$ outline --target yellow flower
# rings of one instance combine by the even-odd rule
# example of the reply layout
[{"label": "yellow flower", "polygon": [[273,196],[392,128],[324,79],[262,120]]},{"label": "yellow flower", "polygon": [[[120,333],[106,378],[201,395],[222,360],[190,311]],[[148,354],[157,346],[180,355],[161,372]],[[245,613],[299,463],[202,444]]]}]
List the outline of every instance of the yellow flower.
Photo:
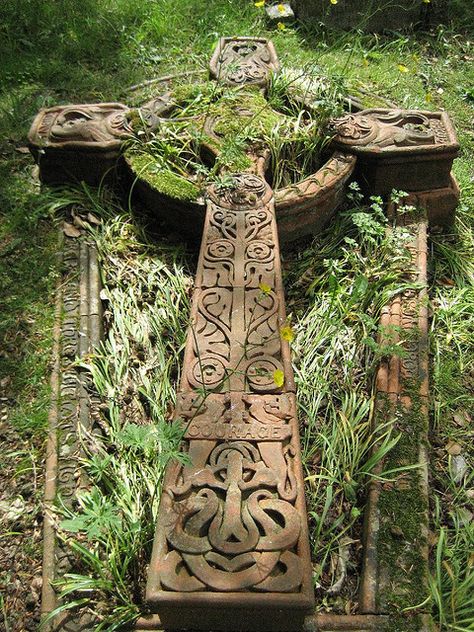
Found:
[{"label": "yellow flower", "polygon": [[280,13],[284,13],[285,11],[285,6],[284,8],[283,4],[279,4],[278,3],[277,8]]},{"label": "yellow flower", "polygon": [[336,5],[338,2],[338,0],[330,0],[330,3],[334,5]]},{"label": "yellow flower", "polygon": [[262,282],[262,283],[259,284],[259,288],[263,293],[268,295],[271,291],[271,287],[267,284]]},{"label": "yellow flower", "polygon": [[278,30],[282,31],[286,29],[286,27],[284,23],[280,22],[278,22],[277,25]]},{"label": "yellow flower", "polygon": [[398,70],[402,73],[408,73],[409,71],[408,67],[402,64],[399,64],[398,66]]},{"label": "yellow flower", "polygon": [[282,370],[278,369],[273,372],[273,380],[276,386],[278,387],[282,387],[284,383],[284,374]]},{"label": "yellow flower", "polygon": [[429,4],[431,1],[432,0],[423,0],[424,3]]},{"label": "yellow flower", "polygon": [[288,323],[281,327],[280,330],[280,335],[283,340],[285,340],[290,343],[293,341],[295,335],[293,330],[290,324]]},{"label": "yellow flower", "polygon": [[255,1],[255,6],[259,8],[264,6],[265,4],[265,0],[260,0],[256,2]]}]

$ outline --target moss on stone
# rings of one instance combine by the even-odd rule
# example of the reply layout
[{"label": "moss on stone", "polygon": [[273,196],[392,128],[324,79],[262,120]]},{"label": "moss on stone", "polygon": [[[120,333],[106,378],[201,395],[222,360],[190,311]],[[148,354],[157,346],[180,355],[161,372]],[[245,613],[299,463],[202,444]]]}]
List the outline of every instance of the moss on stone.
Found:
[{"label": "moss on stone", "polygon": [[214,129],[218,135],[229,138],[237,136],[250,140],[261,140],[270,134],[272,130],[284,117],[271,109],[264,95],[257,89],[246,88],[223,94],[221,99],[210,107],[210,115],[218,120]]},{"label": "moss on stone", "polygon": [[197,99],[206,105],[210,99],[217,99],[222,91],[217,84],[209,82],[204,83],[188,83],[178,86],[173,90],[172,97],[178,106],[184,107]]},{"label": "moss on stone", "polygon": [[[386,628],[387,632],[397,629],[397,632],[419,632],[422,628],[420,612],[416,607],[424,603],[429,593],[426,572],[426,562],[423,551],[426,546],[427,504],[422,492],[420,471],[417,469],[406,471],[402,478],[402,484],[393,483],[383,484],[378,503],[380,522],[378,537],[378,554],[381,567],[386,575],[379,596],[381,610],[390,615],[390,625]],[[404,394],[411,396],[412,405],[410,410],[398,405],[395,414],[396,426],[401,435],[397,444],[386,457],[384,464],[386,470],[419,463],[419,447],[424,443],[427,430],[425,416],[422,410],[418,381],[413,379],[413,383],[404,382]],[[390,408],[388,401],[382,410],[382,416],[390,415]]]},{"label": "moss on stone", "polygon": [[159,192],[172,198],[184,201],[196,201],[200,192],[198,187],[192,182],[180,175],[167,169],[160,168],[154,164],[152,155],[143,152],[127,152],[126,157],[130,166],[135,174]]}]

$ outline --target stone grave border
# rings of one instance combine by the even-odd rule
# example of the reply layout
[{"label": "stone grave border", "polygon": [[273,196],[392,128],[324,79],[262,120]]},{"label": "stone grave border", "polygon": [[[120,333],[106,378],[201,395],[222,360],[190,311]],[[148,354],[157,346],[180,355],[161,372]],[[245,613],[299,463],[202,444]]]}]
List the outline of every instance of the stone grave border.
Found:
[{"label": "stone grave border", "polygon": [[[52,585],[59,572],[63,573],[71,567],[71,561],[67,549],[56,535],[58,519],[55,503],[59,497],[63,505],[69,507],[76,491],[87,484],[78,462],[82,452],[81,437],[85,431],[90,432],[93,428],[98,415],[99,397],[92,391],[90,378],[77,364],[77,359],[82,358],[99,344],[103,336],[101,289],[101,279],[96,247],[85,234],[78,238],[65,237],[61,229],[58,238],[60,253],[59,265],[61,271],[56,290],[52,356],[51,387],[51,401],[48,418],[48,435],[46,451],[44,502],[43,543],[43,558],[41,612],[43,618],[59,605],[57,595]],[[45,626],[46,630],[60,629],[65,631],[88,630],[91,624],[90,618],[77,622],[66,612]]]}]

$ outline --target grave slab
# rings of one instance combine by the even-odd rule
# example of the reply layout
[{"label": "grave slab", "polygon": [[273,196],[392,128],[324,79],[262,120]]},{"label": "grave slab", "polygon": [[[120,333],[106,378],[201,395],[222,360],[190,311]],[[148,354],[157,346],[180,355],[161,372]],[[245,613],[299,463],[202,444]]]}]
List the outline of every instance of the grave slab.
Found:
[{"label": "grave slab", "polygon": [[[396,331],[404,354],[383,359],[378,372],[376,423],[382,426],[394,417],[423,465],[413,477],[386,488],[379,482],[371,486],[365,518],[364,557],[359,614],[351,616],[315,614],[294,384],[289,347],[280,332],[286,323],[278,233],[291,240],[322,226],[341,202],[354,169],[369,193],[387,195],[392,187],[410,190],[408,201],[425,210],[436,225],[450,222],[460,193],[450,171],[459,146],[447,114],[376,109],[334,120],[333,156],[317,173],[287,190],[272,191],[265,179],[266,152],[257,152],[248,171],[226,174],[225,185],[210,185],[196,215],[188,209],[190,225],[204,228],[183,371],[174,418],[183,428],[183,449],[190,457],[186,465],[172,464],[167,469],[146,595],[155,616],[138,621],[137,629],[295,630],[381,630],[397,624],[397,597],[426,584],[426,541],[427,473],[425,456],[428,393],[426,265],[426,214],[397,214],[390,204],[388,210],[395,224],[407,231],[411,261],[406,280],[414,288],[406,289],[389,304],[382,315],[382,327]],[[64,315],[58,328],[47,472],[43,612],[49,612],[58,603],[51,581],[67,562],[54,537],[54,501],[59,489],[68,503],[82,481],[77,465],[80,433],[94,422],[94,407],[90,401],[91,385],[72,366],[72,358],[85,354],[99,342],[101,321],[97,259],[93,248],[83,241],[66,242],[65,257],[81,272],[73,288],[64,290]],[[118,104],[62,106],[39,112],[28,137],[44,182],[63,181],[82,173],[90,183],[102,178],[113,161],[121,167],[121,146],[134,129],[127,105]],[[238,89],[246,85],[262,90],[278,63],[273,45],[262,38],[222,38],[211,61],[211,76]],[[144,105],[140,113],[151,130],[171,108],[166,94]],[[386,512],[392,494],[416,496],[417,511]],[[392,538],[403,538],[394,561],[387,556],[387,528]],[[58,621],[55,629],[87,629],[87,621]],[[409,563],[414,550],[418,554],[416,583]],[[424,614],[420,613],[417,630],[428,629]],[[416,516],[412,530],[404,531],[405,521]],[[401,576],[393,574],[398,568],[409,569]],[[191,229],[183,222],[184,234]]]}]

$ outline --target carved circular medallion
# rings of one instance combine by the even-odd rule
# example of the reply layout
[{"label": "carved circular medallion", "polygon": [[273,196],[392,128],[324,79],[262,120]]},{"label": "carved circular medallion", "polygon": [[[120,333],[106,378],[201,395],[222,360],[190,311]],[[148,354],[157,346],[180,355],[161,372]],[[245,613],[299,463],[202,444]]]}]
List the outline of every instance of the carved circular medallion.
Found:
[{"label": "carved circular medallion", "polygon": [[226,367],[223,361],[219,358],[211,356],[205,356],[200,358],[196,358],[190,366],[188,370],[188,380],[193,387],[198,388],[204,386],[211,389],[216,388],[226,379]]},{"label": "carved circular medallion", "polygon": [[264,241],[253,241],[248,245],[246,253],[248,259],[255,260],[262,262],[270,261],[273,256],[273,248]]},{"label": "carved circular medallion", "polygon": [[367,117],[350,114],[332,121],[331,126],[337,135],[336,138],[338,142],[351,144],[364,145],[375,139],[377,135],[378,127],[374,120]]},{"label": "carved circular medallion", "polygon": [[251,361],[247,368],[246,375],[247,382],[253,391],[258,392],[271,392],[278,391],[280,387],[275,383],[275,371],[283,371],[283,366],[278,360],[270,356],[262,356],[252,361]]},{"label": "carved circular medallion", "polygon": [[210,243],[207,249],[207,256],[213,259],[222,259],[228,258],[232,256],[234,252],[234,246],[232,242],[228,240],[222,240],[222,239]]}]

